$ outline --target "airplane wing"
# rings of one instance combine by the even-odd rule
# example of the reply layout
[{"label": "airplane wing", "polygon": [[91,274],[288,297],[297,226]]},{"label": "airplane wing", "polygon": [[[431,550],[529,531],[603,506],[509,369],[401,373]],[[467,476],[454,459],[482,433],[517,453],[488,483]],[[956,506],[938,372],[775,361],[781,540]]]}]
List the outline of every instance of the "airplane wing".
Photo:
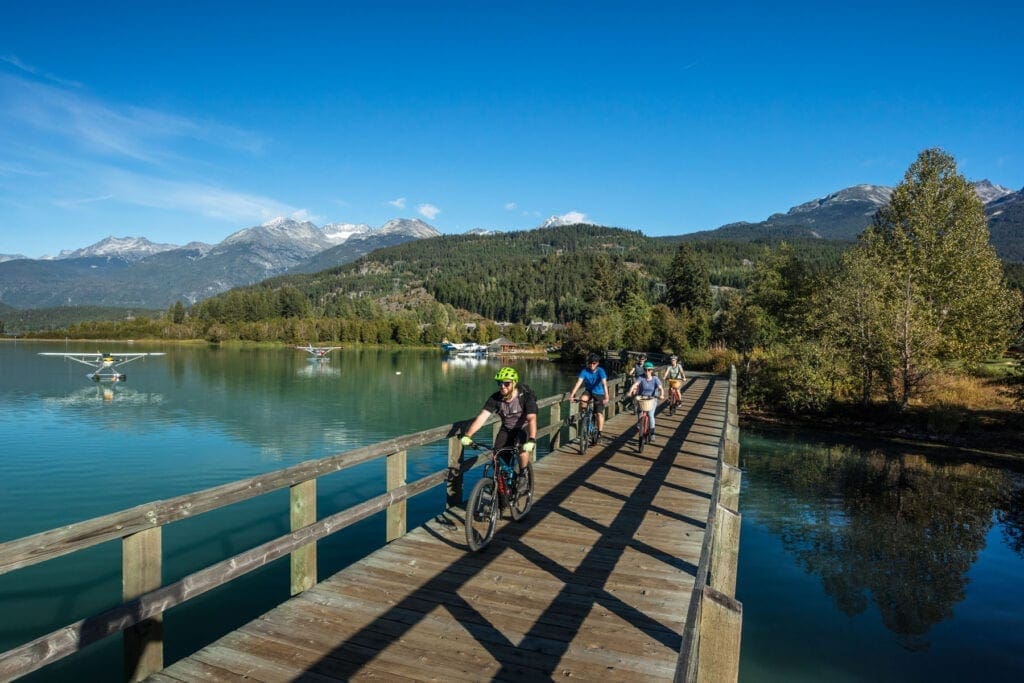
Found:
[{"label": "airplane wing", "polygon": [[140,353],[136,352],[120,353],[72,353],[42,352],[38,355],[63,357],[93,367],[100,367],[109,359],[112,365],[116,364],[118,365],[123,364],[148,356],[160,356],[167,355],[163,352],[156,352]]}]

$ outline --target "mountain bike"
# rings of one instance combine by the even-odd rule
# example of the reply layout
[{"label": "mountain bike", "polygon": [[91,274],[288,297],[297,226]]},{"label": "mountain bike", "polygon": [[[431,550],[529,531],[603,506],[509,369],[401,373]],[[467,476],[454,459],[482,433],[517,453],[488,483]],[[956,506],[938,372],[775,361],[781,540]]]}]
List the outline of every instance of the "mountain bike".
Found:
[{"label": "mountain bike", "polygon": [[[489,459],[483,467],[483,475],[471,491],[466,506],[466,517],[465,526],[467,543],[471,551],[478,551],[487,546],[493,537],[497,522],[504,508],[508,508],[512,519],[517,521],[523,518],[531,509],[534,495],[534,479],[532,463],[525,468],[525,482],[521,481],[519,460],[520,444],[515,444],[481,455]],[[480,450],[483,446],[473,443],[469,448]]]},{"label": "mountain bike", "polygon": [[[598,442],[595,413],[593,408],[594,402],[592,398],[586,402],[586,407],[580,413],[578,417],[579,429],[578,446],[580,455],[584,454],[589,446]],[[576,403],[580,399],[573,398],[572,401]],[[581,405],[584,403],[580,401]]]},{"label": "mountain bike", "polygon": [[679,379],[670,379],[668,380],[670,388],[668,407],[669,415],[674,415],[676,409],[681,403],[681,397],[680,388],[682,385],[683,380]]},{"label": "mountain bike", "polygon": [[637,417],[637,430],[638,452],[642,453],[644,448],[645,443],[649,443],[652,436],[650,428],[648,411],[652,409],[657,403],[657,398],[652,396],[639,396],[633,401],[634,411]]}]

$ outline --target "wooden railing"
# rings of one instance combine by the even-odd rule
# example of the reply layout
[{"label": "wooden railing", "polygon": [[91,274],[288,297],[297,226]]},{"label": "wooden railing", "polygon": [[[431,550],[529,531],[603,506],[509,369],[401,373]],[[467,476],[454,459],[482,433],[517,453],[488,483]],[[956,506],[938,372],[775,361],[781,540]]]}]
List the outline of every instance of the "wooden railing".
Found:
[{"label": "wooden railing", "polygon": [[683,640],[674,679],[677,683],[710,682],[718,683],[738,680],[740,645],[742,621],[742,605],[735,598],[741,516],[737,510],[740,487],[738,410],[735,365],[730,370],[726,404],[726,423],[719,443],[716,472],[701,553],[683,635]]},{"label": "wooden railing", "polygon": [[[447,482],[447,507],[461,507],[463,474],[477,464],[477,456],[465,457],[457,435],[465,422],[460,421],[258,476],[166,500],[157,501],[0,544],[0,575],[121,538],[123,604],[73,623],[0,654],[0,681],[26,675],[119,632],[123,633],[126,680],[139,680],[163,668],[163,612],[287,555],[291,556],[291,595],[299,594],[317,583],[316,541],[385,510],[387,542],[407,533],[406,500],[416,495]],[[291,532],[207,567],[166,586],[162,585],[162,528],[169,524],[288,487],[290,494],[290,520]],[[380,458],[386,458],[386,492],[380,495],[318,520],[316,506],[317,478]],[[407,450],[447,439],[448,467],[408,484]],[[564,393],[538,400],[538,408],[550,407],[548,426],[538,430],[538,439],[550,436],[550,451],[558,447],[565,427],[573,439],[578,404],[570,403],[563,419],[561,405],[568,397]],[[609,382],[614,397],[622,393],[622,378]],[[606,409],[616,414],[620,406],[612,400]],[[492,417],[495,433],[501,425]]]}]

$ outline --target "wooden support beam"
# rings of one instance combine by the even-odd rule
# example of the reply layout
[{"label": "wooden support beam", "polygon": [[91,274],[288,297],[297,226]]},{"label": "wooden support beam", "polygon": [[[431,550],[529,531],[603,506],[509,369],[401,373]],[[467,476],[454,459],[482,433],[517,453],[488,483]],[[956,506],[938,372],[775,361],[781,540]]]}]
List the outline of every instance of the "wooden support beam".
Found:
[{"label": "wooden support beam", "polygon": [[446,508],[460,508],[463,504],[463,474],[461,468],[463,460],[463,449],[458,437],[453,436],[448,439],[448,468],[451,475],[446,484]]},{"label": "wooden support beam", "polygon": [[[316,478],[290,486],[290,527],[293,532],[315,523],[317,519],[316,500],[317,483]],[[317,582],[317,548],[315,541],[293,551],[290,555],[291,571],[290,594],[294,596],[314,586]]]},{"label": "wooden support beam", "polygon": [[569,407],[569,413],[570,421],[568,429],[568,442],[570,442],[576,438],[578,433],[577,421],[579,416],[579,402],[570,402]]},{"label": "wooden support beam", "polygon": [[741,515],[719,503],[716,510],[710,569],[710,585],[716,590],[729,597],[735,596],[736,577],[737,573]]},{"label": "wooden support beam", "polygon": [[698,648],[697,682],[702,683],[732,683],[738,681],[742,619],[742,604],[706,585],[703,590],[700,618],[700,638]]},{"label": "wooden support beam", "polygon": [[[122,541],[122,591],[124,603],[162,586],[162,527],[154,527],[125,537]],[[140,681],[163,668],[163,614],[139,622],[123,631],[125,680]]]},{"label": "wooden support beam", "polygon": [[[386,534],[386,541],[390,542],[406,534],[407,528],[407,501],[403,499],[389,505],[387,509]],[[386,480],[387,492],[405,486],[407,477],[407,451],[402,451],[389,455],[386,460]]]},{"label": "wooden support beam", "polygon": [[[550,413],[550,423],[553,427],[558,425],[561,420],[561,405],[556,403],[551,406]],[[557,449],[560,444],[561,436],[561,429],[559,428],[552,432],[549,443],[549,450],[553,452]]]},{"label": "wooden support beam", "polygon": [[726,507],[733,510],[738,510],[739,495],[741,487],[742,471],[737,467],[723,463],[720,486],[719,502]]}]

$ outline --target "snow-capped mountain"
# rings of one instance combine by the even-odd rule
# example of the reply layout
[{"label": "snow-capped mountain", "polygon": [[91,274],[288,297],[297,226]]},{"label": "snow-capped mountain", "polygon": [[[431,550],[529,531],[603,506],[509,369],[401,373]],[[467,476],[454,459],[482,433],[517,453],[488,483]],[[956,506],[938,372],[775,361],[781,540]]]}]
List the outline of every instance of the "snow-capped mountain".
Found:
[{"label": "snow-capped mountain", "polygon": [[154,243],[143,237],[120,237],[109,236],[94,244],[77,250],[62,250],[56,258],[61,259],[100,257],[117,257],[129,261],[136,261],[154,254],[179,248],[178,245],[158,243]]},{"label": "snow-capped mountain", "polygon": [[321,228],[327,238],[335,245],[342,243],[351,237],[356,235],[365,234],[373,230],[368,224],[338,223],[331,223],[325,225]]},{"label": "snow-capped mountain", "polygon": [[991,183],[988,179],[977,181],[972,183],[976,192],[983,204],[987,204],[1006,196],[1014,193],[1014,191],[1002,186]]},{"label": "snow-capped mountain", "polygon": [[23,255],[19,254],[0,254],[0,262],[10,261],[13,260],[26,259],[27,257]]},{"label": "snow-capped mountain", "polygon": [[556,215],[552,215],[540,224],[538,228],[542,229],[546,228],[579,224],[589,224],[591,223],[584,214],[574,211],[560,216]]},{"label": "snow-capped mountain", "polygon": [[414,238],[421,239],[439,236],[441,233],[426,223],[418,219],[392,219],[384,224],[381,228],[375,231],[378,236],[389,235],[407,235]]},{"label": "snow-capped mountain", "polygon": [[490,229],[482,228],[475,228],[465,232],[464,235],[485,236],[497,234],[499,231]]},{"label": "snow-capped mountain", "polygon": [[815,199],[792,208],[784,215],[791,216],[810,213],[829,206],[857,203],[864,207],[864,213],[872,215],[879,208],[888,204],[892,195],[893,187],[862,184],[846,188],[822,198]]}]

